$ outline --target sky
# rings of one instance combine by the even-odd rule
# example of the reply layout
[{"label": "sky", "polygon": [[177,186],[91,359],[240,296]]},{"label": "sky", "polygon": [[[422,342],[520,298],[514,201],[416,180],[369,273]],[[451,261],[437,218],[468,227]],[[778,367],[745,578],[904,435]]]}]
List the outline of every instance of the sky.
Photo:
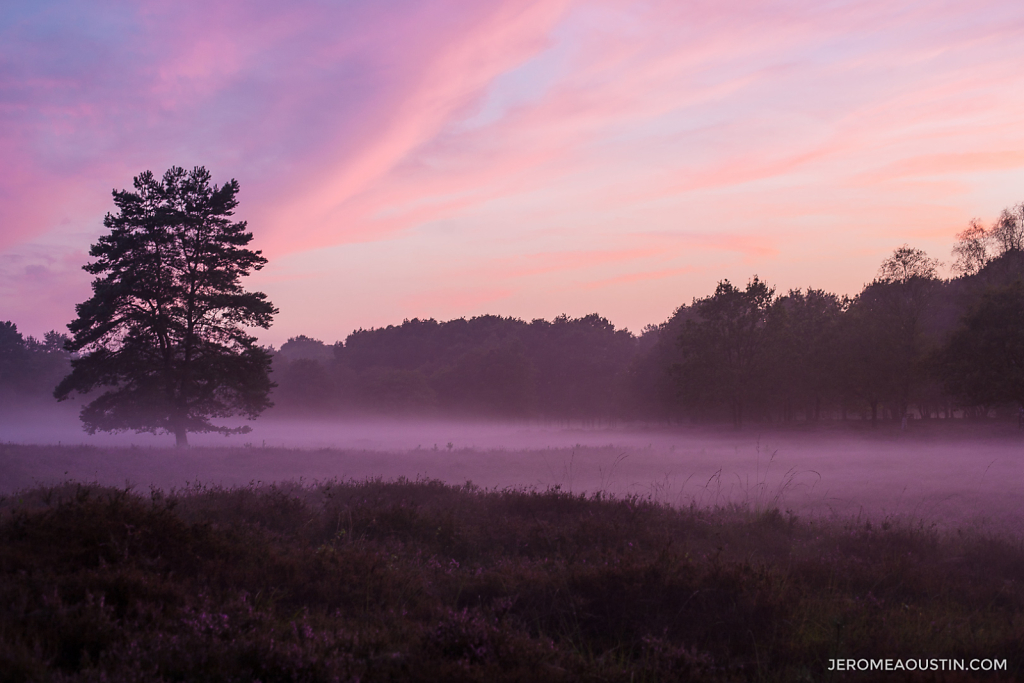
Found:
[{"label": "sky", "polygon": [[853,296],[873,278],[881,261],[904,242],[948,263],[955,236],[975,216],[988,224],[1024,194],[1024,3],[1009,1],[650,0],[323,0],[261,1],[7,0],[0,5],[0,320],[12,320],[28,335],[64,328],[91,291],[84,266],[117,190],[143,171],[205,165],[219,184],[235,177],[241,185],[239,211],[269,263],[247,286],[266,292],[281,312],[260,340],[277,345],[301,333],[333,343],[357,329],[397,324],[409,317],[448,319],[489,313],[531,319],[597,313],[634,332],[667,319],[678,306],[710,293],[722,278],[742,285],[755,274],[781,291],[810,286]]}]

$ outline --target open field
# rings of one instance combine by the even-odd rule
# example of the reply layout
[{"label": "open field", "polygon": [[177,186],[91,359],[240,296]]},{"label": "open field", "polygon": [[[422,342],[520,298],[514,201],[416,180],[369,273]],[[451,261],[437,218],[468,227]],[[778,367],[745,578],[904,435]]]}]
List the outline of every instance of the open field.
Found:
[{"label": "open field", "polygon": [[468,481],[485,488],[530,487],[542,490],[559,485],[565,492],[644,496],[673,506],[743,504],[790,509],[803,516],[901,517],[945,525],[980,524],[1009,533],[1024,528],[1024,437],[1012,424],[914,423],[906,433],[888,426],[873,430],[864,425],[826,426],[816,430],[700,430],[689,428],[581,428],[577,426],[395,421],[354,422],[258,421],[252,434],[224,438],[216,435],[193,436],[196,447],[181,452],[168,447],[169,438],[142,434],[86,436],[73,420],[41,426],[25,422],[0,424],[0,489],[0,493],[72,479],[122,487],[127,481],[140,487],[178,488],[197,482],[227,486],[295,480],[431,478],[458,485]]},{"label": "open field", "polygon": [[[200,437],[193,449],[166,448],[166,439],[134,435],[94,438],[53,430],[48,444],[18,444],[5,426],[0,454],[0,681],[97,680],[531,680],[578,681],[1021,680],[1024,675],[1024,438],[1009,425],[912,425],[911,430],[841,428],[746,431],[392,422],[332,423],[268,423],[247,437]],[[829,672],[833,659],[873,659],[1006,660],[1004,672]]]}]

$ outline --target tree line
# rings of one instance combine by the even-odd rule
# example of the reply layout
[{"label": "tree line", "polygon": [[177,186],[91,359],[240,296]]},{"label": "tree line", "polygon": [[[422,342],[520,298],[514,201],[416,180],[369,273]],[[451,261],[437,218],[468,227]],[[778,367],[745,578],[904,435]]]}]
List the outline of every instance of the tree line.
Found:
[{"label": "tree line", "polygon": [[64,348],[69,339],[67,335],[54,331],[47,332],[41,340],[31,336],[25,337],[13,322],[3,320],[0,324],[0,407],[24,406],[28,404],[53,403],[53,389],[70,370],[71,354]]},{"label": "tree line", "polygon": [[621,416],[630,412],[629,368],[637,354],[637,338],[626,330],[616,329],[608,320],[595,314],[580,318],[558,317],[553,320],[523,320],[490,315],[439,322],[435,320],[405,320],[401,325],[353,332],[346,340],[330,346],[304,335],[288,340],[274,356],[273,376],[278,385],[273,396],[279,411],[305,413],[382,413],[513,418],[539,418],[597,420]]},{"label": "tree line", "polygon": [[395,326],[356,331],[333,346],[305,336],[293,337],[274,354],[275,403],[279,412],[331,414],[389,413],[517,418],[600,420],[645,420],[748,423],[860,419],[869,421],[1015,415],[1024,401],[1024,207],[1017,204],[988,229],[975,220],[957,238],[951,279],[937,276],[938,261],[905,244],[882,263],[874,279],[852,298],[812,288],[781,293],[755,276],[743,288],[723,279],[712,294],[680,306],[666,322],[633,335],[597,315],[529,321],[491,316],[445,321],[412,319]]},{"label": "tree line", "polygon": [[[94,282],[95,296],[80,306],[72,338],[52,330],[41,340],[21,335],[13,322],[0,322],[0,406],[77,393],[94,400],[83,411],[86,429],[162,429],[183,436],[186,431],[237,431],[209,424],[204,415],[257,414],[272,402],[279,415],[403,415],[587,421],[626,420],[750,423],[860,419],[869,421],[1017,415],[1024,403],[1024,203],[1006,209],[991,227],[974,220],[955,240],[952,278],[938,277],[938,261],[907,244],[895,250],[860,293],[851,297],[812,288],[781,293],[755,275],[743,288],[723,279],[712,293],[680,306],[668,320],[634,335],[596,314],[532,321],[490,315],[445,321],[415,319],[381,328],[357,330],[334,345],[299,334],[277,349],[259,347],[238,323],[267,326],[275,310],[262,294],[242,291],[237,279],[266,262],[248,249],[244,223],[229,222],[238,183],[209,187],[209,174],[201,167],[191,173],[172,168],[161,181],[146,173],[136,179],[136,192],[114,192],[119,214],[106,217],[111,234],[93,247],[89,272],[108,275]],[[149,412],[167,416],[158,424],[138,409],[143,403]],[[188,247],[201,237],[203,251]]]}]

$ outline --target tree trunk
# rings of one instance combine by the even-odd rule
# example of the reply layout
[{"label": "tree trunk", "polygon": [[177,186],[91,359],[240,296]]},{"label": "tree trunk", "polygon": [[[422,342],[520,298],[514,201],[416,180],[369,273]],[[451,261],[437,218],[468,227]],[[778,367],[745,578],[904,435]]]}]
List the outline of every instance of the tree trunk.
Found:
[{"label": "tree trunk", "polygon": [[174,433],[176,440],[176,448],[188,448],[187,430],[183,427],[177,427],[174,429]]}]

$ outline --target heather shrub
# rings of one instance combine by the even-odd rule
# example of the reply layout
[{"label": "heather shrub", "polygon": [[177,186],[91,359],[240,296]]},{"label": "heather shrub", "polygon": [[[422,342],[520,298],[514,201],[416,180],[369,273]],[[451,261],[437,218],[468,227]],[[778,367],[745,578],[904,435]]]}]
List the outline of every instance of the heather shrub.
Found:
[{"label": "heather shrub", "polygon": [[984,675],[984,680],[1019,679],[1024,658],[1024,552],[1019,541],[973,532],[945,532],[900,520],[803,520],[774,508],[672,508],[646,499],[575,495],[559,490],[486,490],[431,481],[367,481],[222,488],[195,485],[179,491],[142,493],[73,483],[24,491],[0,501],[0,681],[304,680],[313,681],[525,681],[542,680],[673,681],[816,680],[824,677],[831,657],[996,657],[1008,660],[1008,672]]}]

